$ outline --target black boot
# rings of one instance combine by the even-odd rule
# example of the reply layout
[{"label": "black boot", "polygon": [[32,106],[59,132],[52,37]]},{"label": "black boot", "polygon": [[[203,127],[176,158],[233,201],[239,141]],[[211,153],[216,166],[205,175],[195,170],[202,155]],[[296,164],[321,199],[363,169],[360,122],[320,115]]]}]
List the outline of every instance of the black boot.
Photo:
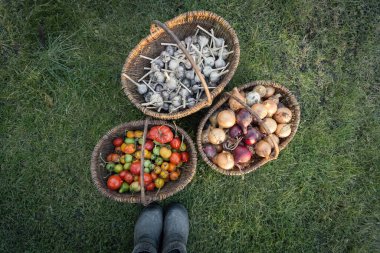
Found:
[{"label": "black boot", "polygon": [[160,205],[154,203],[146,206],[140,215],[135,225],[134,232],[134,243],[135,247],[134,248],[133,253],[158,253],[159,244],[163,226],[163,211]]},{"label": "black boot", "polygon": [[169,205],[166,211],[164,220],[163,237],[163,248],[162,253],[186,253],[186,246],[189,233],[189,222],[188,213],[184,206],[180,204],[177,203]]}]

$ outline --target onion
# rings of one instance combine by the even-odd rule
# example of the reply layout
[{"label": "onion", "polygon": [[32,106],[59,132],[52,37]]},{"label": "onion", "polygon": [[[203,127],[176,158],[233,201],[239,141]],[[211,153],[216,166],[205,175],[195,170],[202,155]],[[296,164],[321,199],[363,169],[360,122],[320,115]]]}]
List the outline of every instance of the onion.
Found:
[{"label": "onion", "polygon": [[274,101],[270,99],[263,101],[263,104],[267,111],[267,115],[268,117],[272,117],[272,116],[277,110],[277,103]]},{"label": "onion", "polygon": [[276,95],[269,97],[268,100],[273,100],[277,105],[279,102],[279,98],[283,97],[282,96],[281,94],[276,94]]},{"label": "onion", "polygon": [[265,98],[269,98],[270,97],[275,93],[275,89],[272,87],[267,87],[266,90],[266,94],[264,96]]},{"label": "onion", "polygon": [[260,96],[260,97],[264,97],[266,93],[266,89],[268,89],[262,85],[257,85],[259,86],[254,87],[253,91],[257,92]]},{"label": "onion", "polygon": [[279,108],[273,116],[273,117],[277,122],[278,123],[282,124],[287,123],[289,123],[292,117],[292,113],[291,110],[285,107],[281,108]]},{"label": "onion", "polygon": [[223,129],[219,128],[215,128],[211,129],[208,135],[208,139],[210,143],[215,144],[219,144],[223,143],[226,139],[226,135]]},{"label": "onion", "polygon": [[217,116],[217,121],[220,128],[229,128],[233,126],[236,122],[236,120],[235,113],[231,110],[224,110],[220,112],[219,112]]},{"label": "onion", "polygon": [[[229,103],[229,107],[234,111],[236,111],[242,108],[244,108],[244,106],[237,101],[231,97],[228,102]],[[242,96],[239,92],[237,88],[235,87],[232,91],[232,95],[236,96],[238,98],[244,102],[246,102],[245,96]]]},{"label": "onion", "polygon": [[236,125],[232,126],[229,130],[229,133],[230,137],[234,138],[238,137],[242,134],[242,130],[239,126],[239,125],[234,124]]},{"label": "onion", "polygon": [[208,137],[208,135],[210,131],[210,127],[208,127],[202,131],[201,139],[202,143],[207,143],[209,142]]},{"label": "onion", "polygon": [[260,127],[260,131],[264,133],[270,134],[275,132],[277,128],[277,124],[276,121],[271,118],[265,118],[263,121],[263,122],[267,127],[269,131],[269,133],[267,133],[265,129],[261,124]]},{"label": "onion", "polygon": [[211,124],[212,127],[217,127],[217,120],[218,112],[219,111],[215,112],[210,116],[209,120]]},{"label": "onion", "polygon": [[271,145],[267,142],[263,140],[260,140],[255,146],[255,151],[258,156],[263,157],[267,159],[269,158],[271,151]]},{"label": "onion", "polygon": [[255,104],[250,108],[255,112],[256,112],[261,119],[265,118],[267,115],[267,110],[264,105],[260,104]]},{"label": "onion", "polygon": [[229,170],[233,168],[235,163],[233,155],[230,152],[224,151],[220,153],[212,160],[219,166],[219,167],[225,170]]},{"label": "onion", "polygon": [[243,146],[237,146],[233,152],[234,159],[235,163],[245,163],[250,161],[252,156],[252,154],[247,147]]},{"label": "onion", "polygon": [[277,127],[276,132],[275,130],[276,135],[277,135],[281,138],[285,138],[289,136],[291,133],[291,126],[288,124],[279,124]]},{"label": "onion", "polygon": [[216,150],[215,146],[214,146],[211,144],[206,144],[203,148],[203,150],[208,158],[212,158],[217,154],[217,150]]},{"label": "onion", "polygon": [[248,133],[247,132],[247,128],[251,123],[253,119],[252,116],[249,111],[243,108],[244,109],[239,110],[239,111],[236,116],[236,122],[241,128],[244,134]]},{"label": "onion", "polygon": [[277,144],[278,146],[279,142],[279,138],[278,136],[274,134],[270,134],[270,135],[265,137],[264,140],[264,141],[268,142],[271,146],[271,148],[274,148],[274,143],[273,143],[271,138],[269,137],[272,137]]},{"label": "onion", "polygon": [[262,139],[263,135],[262,134],[257,128],[249,127],[247,133],[244,137],[244,143],[248,145],[252,145],[256,143],[257,142]]},{"label": "onion", "polygon": [[223,145],[221,144],[217,144],[219,145],[214,145],[214,146],[216,149],[217,153],[219,153],[223,151]]}]

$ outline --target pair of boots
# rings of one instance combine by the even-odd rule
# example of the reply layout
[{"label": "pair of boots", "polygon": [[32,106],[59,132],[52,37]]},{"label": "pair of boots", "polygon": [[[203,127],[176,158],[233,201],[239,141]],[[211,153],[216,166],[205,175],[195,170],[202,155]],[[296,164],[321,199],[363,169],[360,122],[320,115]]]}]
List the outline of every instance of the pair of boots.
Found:
[{"label": "pair of boots", "polygon": [[182,205],[177,203],[169,205],[165,212],[165,218],[163,210],[160,205],[154,203],[147,206],[140,215],[135,225],[134,234],[134,248],[133,253],[156,253],[159,251],[161,238],[161,234],[163,234],[162,243],[162,253],[186,253],[186,247],[189,230],[189,223],[187,210]]}]

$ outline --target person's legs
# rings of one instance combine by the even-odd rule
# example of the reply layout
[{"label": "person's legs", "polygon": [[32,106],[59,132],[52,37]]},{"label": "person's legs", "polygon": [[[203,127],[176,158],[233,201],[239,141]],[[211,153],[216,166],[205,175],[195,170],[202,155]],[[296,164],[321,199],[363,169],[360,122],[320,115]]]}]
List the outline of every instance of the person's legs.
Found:
[{"label": "person's legs", "polygon": [[180,204],[176,203],[174,204],[170,204],[166,211],[164,221],[163,235],[162,252],[165,253],[186,253],[186,246],[189,233],[189,222],[188,213],[184,206]]},{"label": "person's legs", "polygon": [[133,253],[157,253],[158,251],[163,225],[163,211],[160,205],[154,203],[149,205],[143,210],[138,219],[135,225],[134,234],[134,243],[135,247],[134,248]]}]

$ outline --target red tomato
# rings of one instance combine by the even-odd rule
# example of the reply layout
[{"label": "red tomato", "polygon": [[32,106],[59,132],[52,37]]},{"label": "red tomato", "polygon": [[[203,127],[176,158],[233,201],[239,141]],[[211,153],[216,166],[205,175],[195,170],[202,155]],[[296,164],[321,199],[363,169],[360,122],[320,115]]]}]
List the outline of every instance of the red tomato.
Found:
[{"label": "red tomato", "polygon": [[113,153],[109,153],[111,154],[107,155],[106,160],[107,162],[111,162],[112,161],[112,157]]},{"label": "red tomato", "polygon": [[176,137],[170,142],[170,146],[174,149],[179,150],[179,149],[181,145],[181,139],[179,137]]},{"label": "red tomato", "polygon": [[179,153],[175,152],[173,152],[170,157],[170,163],[177,164],[179,164],[181,161],[181,155]]},{"label": "red tomato", "polygon": [[155,146],[153,142],[154,141],[149,140],[146,140],[145,145],[145,149],[149,150],[149,151],[153,150],[154,146]]},{"label": "red tomato", "polygon": [[128,171],[124,170],[120,172],[119,175],[121,179],[125,181],[124,178],[127,172]]},{"label": "red tomato", "polygon": [[120,156],[117,154],[113,153],[111,157],[112,161],[112,162],[116,163],[120,162],[119,161]]},{"label": "red tomato", "polygon": [[173,138],[173,133],[169,127],[164,125],[160,125],[162,126],[155,126],[150,129],[147,135],[148,138],[156,141],[160,143],[166,143],[170,142]]},{"label": "red tomato", "polygon": [[129,184],[130,184],[134,181],[134,177],[133,176],[129,171],[124,171],[126,172],[124,176],[123,180]]},{"label": "red tomato", "polygon": [[155,183],[153,182],[152,182],[146,186],[146,190],[149,191],[154,191],[155,187]]},{"label": "red tomato", "polygon": [[151,171],[151,175],[153,182],[156,178],[157,180],[157,176],[158,177],[156,173],[152,172]]},{"label": "red tomato", "polygon": [[107,183],[107,187],[111,190],[118,190],[121,186],[123,182],[123,181],[120,177],[119,175],[112,175],[108,178]]},{"label": "red tomato", "polygon": [[153,181],[152,176],[148,173],[144,173],[144,185],[148,185]]},{"label": "red tomato", "polygon": [[141,161],[139,160],[137,161],[136,161],[131,164],[130,171],[133,175],[138,175],[136,176],[140,175],[141,163]]},{"label": "red tomato", "polygon": [[113,140],[113,144],[116,148],[117,147],[121,146],[124,141],[122,138],[118,137]]},{"label": "red tomato", "polygon": [[189,153],[187,152],[181,152],[181,160],[184,162],[188,162],[189,160]]}]

